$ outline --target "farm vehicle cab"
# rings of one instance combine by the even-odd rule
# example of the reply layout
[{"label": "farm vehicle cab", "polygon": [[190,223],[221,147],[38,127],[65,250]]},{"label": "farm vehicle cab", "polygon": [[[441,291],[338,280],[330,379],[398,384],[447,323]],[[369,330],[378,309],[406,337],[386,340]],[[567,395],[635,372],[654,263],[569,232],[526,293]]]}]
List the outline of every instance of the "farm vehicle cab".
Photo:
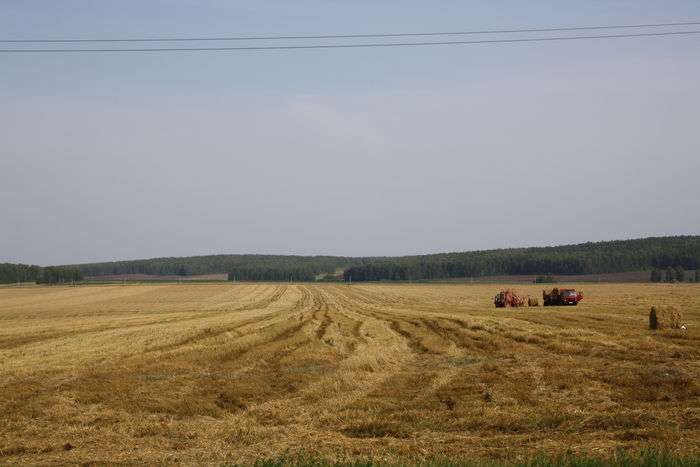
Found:
[{"label": "farm vehicle cab", "polygon": [[543,306],[562,306],[571,305],[576,306],[583,298],[582,292],[571,289],[561,289],[555,288],[548,292],[543,290]]}]

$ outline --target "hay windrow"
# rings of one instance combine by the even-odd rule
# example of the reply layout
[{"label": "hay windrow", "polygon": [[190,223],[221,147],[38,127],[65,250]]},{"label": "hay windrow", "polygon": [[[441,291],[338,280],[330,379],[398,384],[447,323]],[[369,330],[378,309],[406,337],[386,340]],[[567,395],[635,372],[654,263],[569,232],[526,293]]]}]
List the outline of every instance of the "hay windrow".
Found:
[{"label": "hay windrow", "polygon": [[649,327],[651,330],[672,329],[680,329],[683,324],[683,316],[680,310],[676,307],[671,305],[663,306],[654,305],[651,308],[649,316]]},{"label": "hay windrow", "polygon": [[[573,452],[593,452],[605,458],[622,449],[636,451],[657,443],[667,443],[674,455],[700,454],[700,285],[587,284],[587,300],[577,312],[555,308],[493,310],[492,295],[508,285],[480,284],[287,284],[231,283],[12,288],[0,289],[0,465],[122,464],[127,465],[222,465],[234,461],[244,465],[306,450],[322,458],[372,461],[405,465],[432,458],[501,460]],[[653,305],[682,305],[688,329],[650,333],[640,322],[640,302],[646,311]],[[519,285],[523,297],[540,295],[540,285]]]}]

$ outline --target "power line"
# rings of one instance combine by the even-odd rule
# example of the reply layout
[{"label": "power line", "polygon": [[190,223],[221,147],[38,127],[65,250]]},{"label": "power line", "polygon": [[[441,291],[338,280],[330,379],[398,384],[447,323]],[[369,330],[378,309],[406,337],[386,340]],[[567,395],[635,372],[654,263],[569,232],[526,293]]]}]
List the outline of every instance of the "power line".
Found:
[{"label": "power line", "polygon": [[166,48],[103,48],[43,49],[0,49],[0,53],[91,53],[114,52],[189,52],[212,51],[263,51],[286,50],[313,49],[358,48],[389,47],[422,46],[463,45],[538,42],[578,40],[669,36],[700,34],[700,30],[691,30],[689,31],[670,31],[651,33],[619,34],[603,35],[571,36],[501,39],[462,41],[373,43],[335,44],[293,45],[267,46],[217,47],[188,47]]},{"label": "power line", "polygon": [[700,25],[700,21],[694,22],[682,22],[616,25],[570,27],[531,28],[519,29],[504,29],[438,32],[410,33],[353,34],[300,35],[250,36],[216,37],[172,37],[148,38],[82,39],[2,39],[0,43],[76,43],[99,42],[179,42],[202,41],[239,41],[260,40],[335,39],[366,38],[413,37],[428,36],[444,36],[490,34],[521,33],[574,31],[616,29],[666,27]]}]

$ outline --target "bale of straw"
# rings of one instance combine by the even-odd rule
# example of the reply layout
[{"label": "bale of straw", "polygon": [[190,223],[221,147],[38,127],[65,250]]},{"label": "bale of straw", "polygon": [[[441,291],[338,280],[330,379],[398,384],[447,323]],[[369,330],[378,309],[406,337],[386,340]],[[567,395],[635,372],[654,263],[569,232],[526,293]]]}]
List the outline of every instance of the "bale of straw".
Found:
[{"label": "bale of straw", "polygon": [[536,307],[539,306],[539,302],[537,298],[529,297],[528,300],[528,306],[532,307]]},{"label": "bale of straw", "polygon": [[676,307],[670,306],[652,306],[649,315],[649,327],[651,330],[664,329],[680,329],[682,322],[682,314]]}]

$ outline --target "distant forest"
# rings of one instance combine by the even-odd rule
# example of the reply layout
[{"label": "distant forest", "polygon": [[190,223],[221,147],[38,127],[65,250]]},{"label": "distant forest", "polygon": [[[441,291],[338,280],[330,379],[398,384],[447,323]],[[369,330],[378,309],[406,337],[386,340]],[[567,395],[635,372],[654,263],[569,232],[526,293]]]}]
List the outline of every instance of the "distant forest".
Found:
[{"label": "distant forest", "polygon": [[39,266],[19,264],[4,263],[0,263],[0,283],[36,282],[39,276],[41,268]]},{"label": "distant forest", "polygon": [[83,276],[80,270],[76,267],[43,267],[32,265],[4,263],[0,263],[0,284],[32,282],[51,284],[77,282],[83,280]]},{"label": "distant forest", "polygon": [[211,256],[175,257],[74,265],[86,276],[93,276],[127,274],[172,275],[185,276],[207,274],[229,274],[230,280],[251,281],[313,281],[319,275],[334,274],[336,270],[358,265],[382,258],[356,258],[325,256],[244,255],[209,255]]},{"label": "distant forest", "polygon": [[552,275],[609,273],[681,267],[688,271],[700,268],[700,236],[676,236],[578,244],[562,246],[507,249],[397,257],[361,257],[254,255],[219,255],[173,258],[162,258],[74,265],[84,276],[95,276],[120,274],[191,275],[227,273],[230,280],[251,281],[313,281],[324,275],[333,275],[336,270],[344,270],[342,279],[355,282],[368,281],[393,281],[446,279],[498,275]]},{"label": "distant forest", "polygon": [[685,269],[697,269],[700,265],[700,236],[677,236],[578,244],[563,246],[492,250],[389,258],[347,268],[344,273],[345,280],[360,281],[403,280],[422,280],[503,275],[535,274],[550,275],[613,273],[680,266]]}]

